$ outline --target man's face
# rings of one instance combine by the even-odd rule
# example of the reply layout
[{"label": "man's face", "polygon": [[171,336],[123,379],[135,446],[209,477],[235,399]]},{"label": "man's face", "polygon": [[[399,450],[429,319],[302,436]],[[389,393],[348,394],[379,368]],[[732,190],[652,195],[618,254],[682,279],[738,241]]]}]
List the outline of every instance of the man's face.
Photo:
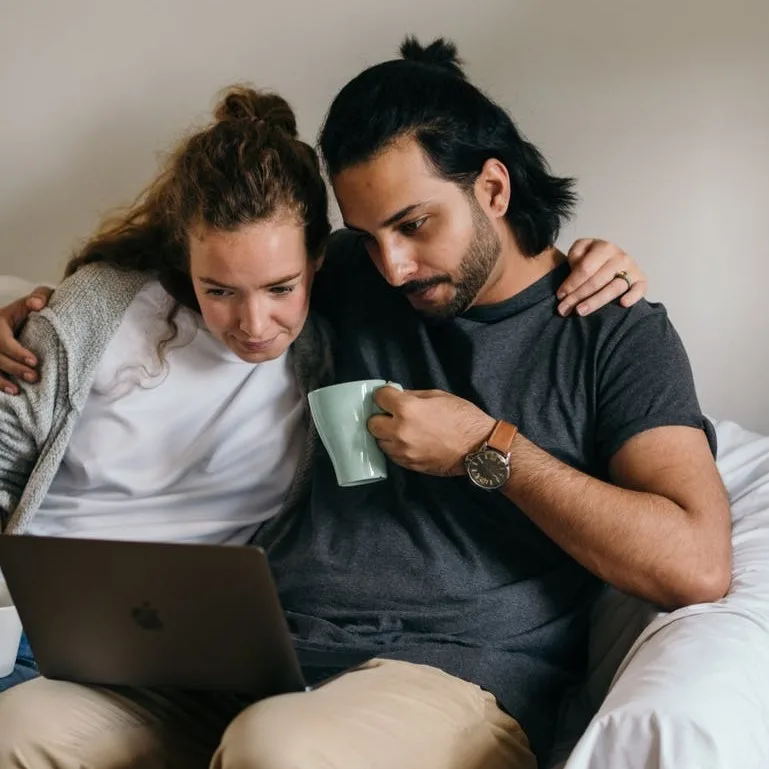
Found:
[{"label": "man's face", "polygon": [[346,227],[360,233],[376,267],[389,284],[403,292],[417,311],[435,317],[452,317],[472,305],[493,276],[501,253],[500,239],[491,221],[479,203],[472,188],[468,193],[456,184],[441,178],[434,171],[416,140],[410,138],[401,140],[369,160],[340,172],[332,181]]}]

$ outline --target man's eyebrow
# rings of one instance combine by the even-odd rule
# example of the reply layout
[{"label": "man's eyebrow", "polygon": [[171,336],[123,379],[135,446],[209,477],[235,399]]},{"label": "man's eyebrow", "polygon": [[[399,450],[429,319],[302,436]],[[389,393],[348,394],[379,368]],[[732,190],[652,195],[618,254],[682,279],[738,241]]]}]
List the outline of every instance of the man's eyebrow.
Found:
[{"label": "man's eyebrow", "polygon": [[[387,228],[399,222],[408,216],[420,207],[425,205],[426,201],[421,201],[410,205],[409,205],[400,210],[388,218],[380,224],[380,228]],[[343,223],[346,228],[354,232],[365,234],[370,234],[364,230],[354,226],[345,221]]]}]

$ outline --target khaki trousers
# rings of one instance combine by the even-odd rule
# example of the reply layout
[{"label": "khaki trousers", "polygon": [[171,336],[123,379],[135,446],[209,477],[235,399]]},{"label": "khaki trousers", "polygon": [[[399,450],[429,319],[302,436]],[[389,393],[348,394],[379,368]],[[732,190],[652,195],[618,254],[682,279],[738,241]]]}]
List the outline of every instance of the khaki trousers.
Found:
[{"label": "khaki trousers", "polygon": [[493,696],[474,685],[427,666],[375,659],[309,692],[272,697],[242,709],[232,697],[196,697],[180,694],[164,697],[139,691],[117,691],[39,678],[10,689],[0,697],[0,768],[5,769],[205,769],[383,769],[536,769],[536,761],[518,723],[499,709]]}]

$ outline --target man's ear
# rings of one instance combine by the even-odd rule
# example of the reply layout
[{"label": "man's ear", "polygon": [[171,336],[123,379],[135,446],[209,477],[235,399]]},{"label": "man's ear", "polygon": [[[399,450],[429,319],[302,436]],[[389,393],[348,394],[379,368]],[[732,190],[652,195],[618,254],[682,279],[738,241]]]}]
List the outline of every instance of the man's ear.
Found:
[{"label": "man's ear", "polygon": [[484,164],[474,184],[474,191],[479,203],[491,218],[503,218],[507,213],[511,197],[511,182],[507,167],[499,160],[495,158],[489,158]]}]

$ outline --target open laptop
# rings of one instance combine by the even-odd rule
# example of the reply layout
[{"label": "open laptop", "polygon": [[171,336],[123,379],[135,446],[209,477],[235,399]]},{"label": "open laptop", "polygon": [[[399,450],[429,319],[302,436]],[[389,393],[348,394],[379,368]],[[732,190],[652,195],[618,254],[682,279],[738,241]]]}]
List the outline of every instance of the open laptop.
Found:
[{"label": "open laptop", "polygon": [[275,694],[304,690],[306,686],[264,552],[256,547],[129,542],[45,537],[0,535],[0,565],[41,672],[46,677],[94,684],[144,686],[170,686],[196,690],[223,690],[248,694],[257,699]]}]

